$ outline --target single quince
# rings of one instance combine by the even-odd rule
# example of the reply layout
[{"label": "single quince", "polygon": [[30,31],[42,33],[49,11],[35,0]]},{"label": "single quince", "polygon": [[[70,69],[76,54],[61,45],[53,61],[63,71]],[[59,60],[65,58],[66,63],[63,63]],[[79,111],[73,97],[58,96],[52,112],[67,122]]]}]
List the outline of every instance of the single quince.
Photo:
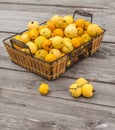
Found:
[{"label": "single quince", "polygon": [[89,82],[84,78],[79,78],[74,82],[77,83],[79,87],[81,87]]},{"label": "single quince", "polygon": [[83,19],[78,19],[75,21],[76,27],[86,28],[85,27],[85,20]]},{"label": "single quince", "polygon": [[89,34],[85,33],[82,35],[81,36],[83,43],[85,43],[91,40],[91,36],[90,38]]},{"label": "single quince", "polygon": [[28,26],[28,30],[34,29],[38,29],[39,27],[39,23],[36,21],[30,21],[27,26]]},{"label": "single quince", "polygon": [[56,28],[53,32],[52,36],[53,34],[53,38],[55,36],[59,36],[63,37],[64,36],[64,32],[63,31],[61,28]]},{"label": "single quince", "polygon": [[47,39],[45,39],[42,44],[42,48],[48,51],[49,51],[53,48],[51,40]]},{"label": "single quince", "polygon": [[48,62],[52,62],[56,60],[57,59],[55,55],[50,53],[49,55],[49,53],[45,56],[45,60]]},{"label": "single quince", "polygon": [[41,29],[40,34],[41,36],[45,36],[46,38],[50,38],[52,34],[51,30],[49,28],[45,27],[46,28]]},{"label": "single quince", "polygon": [[75,26],[73,24],[69,24],[65,29],[64,32],[65,36],[69,38],[72,38],[77,36],[77,30]]},{"label": "single quince", "polygon": [[41,49],[39,50],[35,53],[35,57],[37,58],[44,59],[45,57],[48,53],[49,52],[43,49]]},{"label": "single quince", "polygon": [[52,38],[52,43],[53,47],[57,49],[61,49],[63,46],[63,38],[60,36],[56,36]]},{"label": "single quince", "polygon": [[94,92],[94,89],[92,84],[86,84],[82,86],[82,94],[83,96],[88,98],[93,96]]},{"label": "single quince", "polygon": [[57,57],[55,58],[60,58],[61,57],[61,53],[60,50],[54,48],[50,50],[49,54],[53,54]]},{"label": "single quince", "polygon": [[72,44],[74,48],[75,48],[79,47],[82,43],[82,38],[80,37],[75,37],[77,38],[72,38],[71,41]]},{"label": "single quince", "polygon": [[[37,47],[35,43],[34,45],[34,43],[30,41],[31,42],[26,43],[26,45],[28,45],[32,54],[35,54],[37,51]],[[29,49],[24,49],[25,52],[30,54]]]},{"label": "single quince", "polygon": [[80,27],[77,27],[77,35],[80,36],[83,34],[84,34],[84,29]]},{"label": "single quince", "polygon": [[67,15],[63,17],[64,23],[65,21],[68,25],[73,23],[74,21],[74,20],[73,16],[69,15]]},{"label": "single quince", "polygon": [[56,28],[58,28],[62,25],[63,21],[63,18],[62,17],[58,15],[54,15],[50,20],[54,23]]},{"label": "single quince", "polygon": [[72,43],[68,41],[64,42],[64,45],[61,50],[63,53],[68,53],[72,51],[73,49]]},{"label": "single quince", "polygon": [[54,23],[50,20],[49,19],[46,23],[46,27],[48,27],[51,31],[52,33],[55,29],[56,28]]},{"label": "single quince", "polygon": [[38,36],[34,41],[34,42],[37,46],[38,49],[41,49],[42,47],[43,41],[47,39],[46,38],[45,36]]},{"label": "single quince", "polygon": [[87,28],[87,32],[90,36],[94,37],[98,35],[104,31],[96,24],[90,24]]},{"label": "single quince", "polygon": [[44,83],[40,84],[40,85],[38,89],[39,93],[42,95],[47,95],[49,92],[49,85],[45,83]]},{"label": "single quince", "polygon": [[77,86],[79,85],[75,83],[73,84],[71,84],[69,88],[69,93],[70,91],[71,96],[77,98],[75,97],[80,97],[81,95],[81,87]]},{"label": "single quince", "polygon": [[20,40],[25,43],[29,42],[30,41],[28,33],[24,33],[22,34],[21,35]]},{"label": "single quince", "polygon": [[28,33],[29,35],[29,39],[31,40],[35,40],[38,36],[39,33],[37,29],[31,29],[31,31],[30,29]]}]

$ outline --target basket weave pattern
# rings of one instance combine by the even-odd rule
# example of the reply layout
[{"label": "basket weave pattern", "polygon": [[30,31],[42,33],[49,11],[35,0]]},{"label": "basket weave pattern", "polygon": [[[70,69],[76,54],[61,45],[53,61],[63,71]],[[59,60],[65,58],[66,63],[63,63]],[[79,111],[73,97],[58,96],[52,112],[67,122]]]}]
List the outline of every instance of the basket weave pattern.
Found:
[{"label": "basket weave pattern", "polygon": [[[40,59],[34,57],[21,51],[14,48],[13,47],[10,43],[6,41],[10,39],[10,38],[3,41],[9,55],[11,60],[17,64],[25,68],[30,71],[39,75],[49,80],[51,80],[55,79],[64,73],[68,67],[77,62],[80,58],[81,57],[86,57],[95,54],[96,52],[100,47],[101,42],[104,34],[104,32],[94,38],[90,41],[84,44],[78,48],[73,50],[71,53],[67,54],[53,62],[50,63]],[[69,61],[72,63],[68,66],[67,67],[67,62]],[[87,51],[87,55],[84,54],[86,54],[85,52]]]},{"label": "basket weave pattern", "polygon": [[21,66],[32,72],[33,72],[45,78],[50,80],[53,79],[57,78],[58,77],[65,72],[66,67],[67,57],[66,55],[55,61],[51,63],[49,63],[40,59],[35,58],[31,56],[30,55],[25,53],[13,48],[12,46],[6,43],[5,42],[5,46],[10,57],[12,61]]}]

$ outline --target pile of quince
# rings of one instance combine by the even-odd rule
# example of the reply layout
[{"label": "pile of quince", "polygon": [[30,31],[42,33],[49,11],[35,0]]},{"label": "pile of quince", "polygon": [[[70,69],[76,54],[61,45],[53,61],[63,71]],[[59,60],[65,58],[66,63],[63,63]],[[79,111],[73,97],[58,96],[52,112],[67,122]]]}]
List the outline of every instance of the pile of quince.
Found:
[{"label": "pile of quince", "polygon": [[[71,96],[75,98],[82,96],[86,98],[89,98],[93,96],[95,91],[94,88],[95,87],[84,78],[79,78],[77,79],[76,80],[76,81],[70,85],[68,90],[69,90]],[[41,83],[38,89],[39,93],[43,95],[46,95],[50,92],[54,92],[52,91],[51,91],[49,85],[46,83]]]},{"label": "pile of quince", "polygon": [[[41,25],[36,21],[30,21],[27,26],[28,27],[27,31],[26,31],[21,34],[14,36],[14,38],[24,43],[29,46],[30,49],[32,54],[37,58],[39,58],[49,62],[51,62],[70,52],[74,49],[87,42],[96,36],[103,32],[103,28],[102,30],[98,25],[91,23],[88,21],[84,19],[80,19],[74,20],[72,16],[71,15],[67,15],[63,16],[55,15],[50,19],[45,23],[46,24]],[[15,45],[16,48],[27,53],[30,53],[28,49],[24,48],[18,47]]]}]

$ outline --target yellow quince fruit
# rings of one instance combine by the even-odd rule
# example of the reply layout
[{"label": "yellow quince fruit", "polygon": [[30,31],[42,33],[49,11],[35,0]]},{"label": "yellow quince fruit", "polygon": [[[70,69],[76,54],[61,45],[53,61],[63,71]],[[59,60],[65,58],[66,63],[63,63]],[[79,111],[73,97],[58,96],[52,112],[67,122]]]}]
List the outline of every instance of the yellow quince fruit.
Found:
[{"label": "yellow quince fruit", "polygon": [[27,26],[28,26],[28,30],[34,29],[38,29],[39,27],[39,23],[36,21],[30,21]]},{"label": "yellow quince fruit", "polygon": [[45,56],[45,60],[48,62],[52,62],[56,60],[58,58],[54,55],[56,54],[52,54],[50,53],[49,55],[49,53]]},{"label": "yellow quince fruit", "polygon": [[93,96],[94,92],[93,94],[94,89],[92,84],[85,84],[84,86],[83,84],[81,91],[82,89],[82,94],[83,96],[88,98]]},{"label": "yellow quince fruit", "polygon": [[40,85],[38,89],[39,93],[42,95],[47,95],[49,92],[49,85],[45,83],[44,83],[40,84]]},{"label": "yellow quince fruit", "polygon": [[98,35],[104,31],[96,24],[90,24],[87,28],[87,32],[90,36],[94,37]]},{"label": "yellow quince fruit", "polygon": [[69,91],[72,97],[80,97],[81,95],[81,87],[79,87],[77,83],[73,83],[75,84],[71,84],[69,88]]},{"label": "yellow quince fruit", "polygon": [[79,87],[81,87],[89,82],[84,78],[79,78],[74,82],[77,83]]},{"label": "yellow quince fruit", "polygon": [[65,29],[64,32],[65,36],[69,38],[72,38],[77,36],[77,30],[75,26],[73,24],[69,24]]}]

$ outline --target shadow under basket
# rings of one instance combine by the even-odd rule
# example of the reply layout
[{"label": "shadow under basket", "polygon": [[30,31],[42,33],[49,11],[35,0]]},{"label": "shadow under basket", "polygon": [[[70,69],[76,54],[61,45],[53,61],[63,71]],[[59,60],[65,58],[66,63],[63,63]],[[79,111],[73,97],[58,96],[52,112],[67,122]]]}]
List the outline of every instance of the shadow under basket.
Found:
[{"label": "shadow under basket", "polygon": [[101,42],[105,31],[104,30],[101,34],[95,37],[90,41],[82,45],[76,49],[75,49],[71,52],[56,60],[52,62],[51,63],[37,58],[19,50],[14,48],[11,44],[10,39],[13,37],[10,37],[6,39],[3,40],[3,42],[11,60],[12,61],[17,64],[32,72],[37,74],[49,80],[51,80],[55,79],[64,73],[68,67],[69,67],[73,64],[77,62],[82,57],[87,57],[96,53],[96,52],[100,47]]}]

